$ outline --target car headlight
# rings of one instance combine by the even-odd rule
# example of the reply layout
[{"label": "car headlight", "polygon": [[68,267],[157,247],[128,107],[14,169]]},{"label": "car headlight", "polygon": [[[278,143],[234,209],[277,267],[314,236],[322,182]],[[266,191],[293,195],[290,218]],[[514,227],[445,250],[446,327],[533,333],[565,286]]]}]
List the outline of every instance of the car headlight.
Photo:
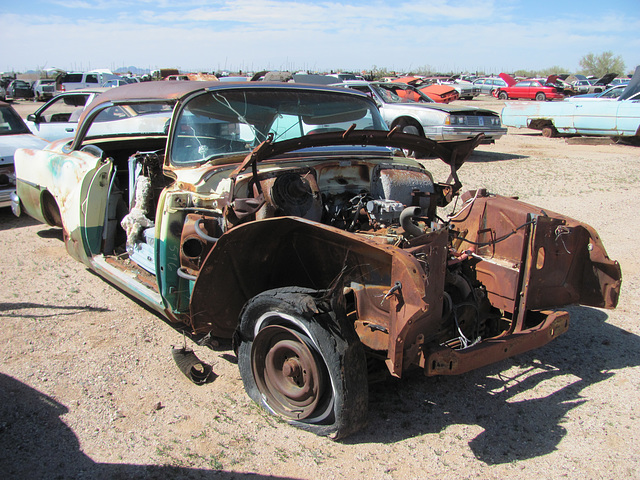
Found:
[{"label": "car headlight", "polygon": [[446,125],[459,125],[466,124],[467,122],[467,118],[466,116],[456,115],[450,115],[446,117],[445,122]]}]

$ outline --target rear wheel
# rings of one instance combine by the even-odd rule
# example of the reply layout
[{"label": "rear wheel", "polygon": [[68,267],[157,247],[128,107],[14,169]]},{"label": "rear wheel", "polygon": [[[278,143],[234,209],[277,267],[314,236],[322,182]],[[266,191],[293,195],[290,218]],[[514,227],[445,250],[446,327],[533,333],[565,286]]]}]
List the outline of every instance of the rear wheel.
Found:
[{"label": "rear wheel", "polygon": [[535,100],[538,101],[545,101],[546,99],[546,95],[542,92],[538,92],[535,97]]},{"label": "rear wheel", "polygon": [[549,125],[542,128],[542,135],[547,138],[551,138],[556,137],[558,133],[556,129],[553,125]]},{"label": "rear wheel", "polygon": [[300,288],[280,288],[261,293],[247,302],[241,314],[238,336],[238,363],[245,389],[254,401],[293,425],[320,435],[328,435],[335,439],[345,437],[365,425],[368,403],[367,366],[363,348],[354,330],[342,315],[332,310],[327,303],[318,299],[316,291]]},{"label": "rear wheel", "polygon": [[507,100],[508,98],[508,94],[504,91],[500,91],[498,95],[498,98],[501,100]]}]

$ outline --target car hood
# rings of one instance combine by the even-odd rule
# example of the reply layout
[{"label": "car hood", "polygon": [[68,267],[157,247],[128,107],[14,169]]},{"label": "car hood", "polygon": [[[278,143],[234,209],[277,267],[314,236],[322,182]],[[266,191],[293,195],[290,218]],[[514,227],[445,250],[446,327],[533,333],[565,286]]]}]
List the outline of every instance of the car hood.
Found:
[{"label": "car hood", "polygon": [[15,135],[8,135],[0,136],[0,165],[4,165],[13,164],[13,158],[15,151],[19,148],[41,149],[50,143],[42,139],[31,134],[17,134]]},{"label": "car hood", "polygon": [[511,87],[517,83],[515,79],[509,75],[505,73],[501,73],[500,72],[499,77],[506,82],[507,86]]},{"label": "car hood", "polygon": [[595,83],[595,85],[606,85],[610,83],[613,79],[617,77],[618,73],[609,73],[598,79]]},{"label": "car hood", "polygon": [[278,142],[274,142],[270,139],[263,142],[247,155],[242,163],[235,169],[230,178],[235,179],[239,174],[248,169],[254,168],[257,163],[289,152],[298,151],[303,149],[329,147],[333,148],[337,146],[386,147],[411,150],[423,158],[438,157],[451,167],[452,176],[456,180],[455,187],[456,191],[462,186],[457,179],[456,172],[485,137],[482,133],[473,138],[464,140],[446,141],[435,141],[425,137],[402,133],[397,126],[390,131],[376,130],[356,130],[354,125],[344,132],[333,132],[308,135]]},{"label": "car hood", "polygon": [[620,101],[624,100],[640,92],[640,66],[637,66],[633,76],[625,89],[622,93],[618,98],[619,102]]},{"label": "car hood", "polygon": [[448,114],[467,115],[472,115],[476,116],[480,115],[487,116],[494,116],[498,114],[490,110],[476,107],[455,105],[434,103],[432,104],[419,104],[404,103],[400,104],[385,104],[384,108],[403,110],[407,110],[422,111],[423,109],[438,110]]}]

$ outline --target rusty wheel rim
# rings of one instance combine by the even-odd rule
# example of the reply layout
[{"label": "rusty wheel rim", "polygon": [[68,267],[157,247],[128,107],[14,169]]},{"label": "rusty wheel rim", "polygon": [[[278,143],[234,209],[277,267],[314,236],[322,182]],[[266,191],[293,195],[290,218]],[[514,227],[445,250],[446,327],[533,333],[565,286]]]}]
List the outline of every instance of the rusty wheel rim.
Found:
[{"label": "rusty wheel rim", "polygon": [[326,376],[324,364],[312,346],[312,342],[304,335],[282,325],[270,325],[259,330],[254,339],[252,349],[252,367],[257,386],[270,408],[288,418],[299,420],[311,417],[316,410],[326,387]]}]

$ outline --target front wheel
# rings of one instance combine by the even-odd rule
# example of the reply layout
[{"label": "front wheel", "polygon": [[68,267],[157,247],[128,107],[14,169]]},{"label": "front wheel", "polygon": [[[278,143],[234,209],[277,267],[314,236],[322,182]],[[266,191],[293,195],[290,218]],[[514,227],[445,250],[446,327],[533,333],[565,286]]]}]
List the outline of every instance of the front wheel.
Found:
[{"label": "front wheel", "polygon": [[356,431],[365,424],[368,404],[367,366],[363,348],[353,327],[349,325],[343,315],[332,310],[328,303],[320,300],[316,291],[300,288],[280,288],[261,293],[250,300],[243,309],[237,334],[238,364],[245,389],[252,400],[293,425],[320,435],[328,435],[335,439],[342,438]]},{"label": "front wheel", "polygon": [[506,100],[508,99],[508,95],[507,92],[503,91],[500,91],[498,95],[498,98],[501,100]]},{"label": "front wheel", "polygon": [[546,99],[546,95],[542,92],[538,92],[535,96],[535,100],[538,101],[545,101]]}]

